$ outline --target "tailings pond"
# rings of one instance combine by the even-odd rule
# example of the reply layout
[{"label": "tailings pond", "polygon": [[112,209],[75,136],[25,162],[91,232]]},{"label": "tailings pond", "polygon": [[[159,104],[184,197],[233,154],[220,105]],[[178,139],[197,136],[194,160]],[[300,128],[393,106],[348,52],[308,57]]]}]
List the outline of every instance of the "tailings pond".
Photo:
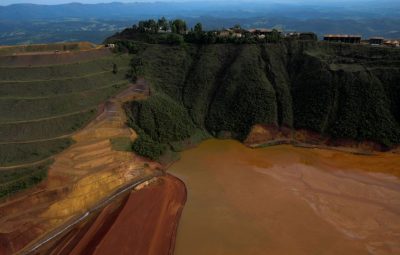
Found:
[{"label": "tailings pond", "polygon": [[275,255],[350,254],[400,254],[400,178],[381,172],[398,173],[400,166],[400,154],[381,154],[374,156],[363,156],[328,150],[299,148],[285,145],[256,149],[248,148],[238,142],[229,140],[207,140],[194,149],[183,152],[180,160],[170,167],[169,172],[183,180],[187,186],[188,198],[179,224],[175,250],[175,255],[200,255],[271,254]]}]

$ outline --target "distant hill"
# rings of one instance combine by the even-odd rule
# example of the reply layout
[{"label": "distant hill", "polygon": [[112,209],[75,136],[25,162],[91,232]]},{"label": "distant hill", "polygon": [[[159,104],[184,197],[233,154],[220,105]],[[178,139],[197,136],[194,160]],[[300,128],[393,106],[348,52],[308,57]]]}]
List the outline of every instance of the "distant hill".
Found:
[{"label": "distant hill", "polygon": [[325,1],[302,4],[288,2],[284,3],[265,1],[225,1],[220,1],[156,2],[117,3],[119,2],[99,4],[85,4],[75,3],[55,5],[16,4],[5,6],[0,6],[0,16],[2,20],[20,20],[67,18],[73,18],[88,19],[92,18],[99,19],[142,19],[147,17],[172,16],[181,16],[190,17],[209,16],[225,18],[273,17],[278,19],[278,17],[291,19],[339,19],[382,18],[395,18],[399,16],[400,12],[400,3],[395,0],[371,1],[350,1],[346,2],[338,1],[333,2],[329,1]]},{"label": "distant hill", "polygon": [[57,5],[16,4],[5,6],[0,6],[0,44],[44,43],[66,41],[88,41],[99,43],[106,37],[134,23],[139,20],[164,16],[168,18],[185,18],[190,26],[199,21],[203,23],[205,29],[212,29],[232,26],[239,23],[246,27],[273,27],[289,31],[312,31],[320,35],[327,33],[350,33],[361,34],[366,37],[379,35],[389,38],[400,38],[400,2],[395,0],[383,0],[385,1],[327,2],[323,1],[300,5],[293,3],[280,4],[261,1],[247,2],[224,1],[188,2],[121,3],[93,4],[82,4],[76,3]]}]

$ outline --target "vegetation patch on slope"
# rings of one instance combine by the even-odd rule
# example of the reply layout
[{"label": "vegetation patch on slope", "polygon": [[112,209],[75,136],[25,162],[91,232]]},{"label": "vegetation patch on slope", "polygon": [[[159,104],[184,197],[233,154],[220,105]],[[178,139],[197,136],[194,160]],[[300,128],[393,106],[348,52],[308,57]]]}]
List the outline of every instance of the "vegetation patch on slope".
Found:
[{"label": "vegetation patch on slope", "polygon": [[139,138],[133,143],[133,148],[142,155],[155,159],[162,155],[168,147],[169,142],[181,141],[191,136],[196,128],[184,107],[178,104],[166,95],[157,94],[150,97],[149,99],[141,101],[134,101],[125,106],[129,117],[128,122],[129,125],[135,128],[138,132]]},{"label": "vegetation patch on slope", "polygon": [[50,160],[45,162],[38,165],[26,167],[16,168],[16,169],[0,171],[0,198],[4,197],[9,196],[19,191],[30,187],[35,185],[39,183],[47,177],[47,172],[49,165],[53,162]]},{"label": "vegetation patch on slope", "polygon": [[115,138],[111,138],[110,141],[113,149],[117,151],[132,151],[132,143],[130,137],[113,137]]}]

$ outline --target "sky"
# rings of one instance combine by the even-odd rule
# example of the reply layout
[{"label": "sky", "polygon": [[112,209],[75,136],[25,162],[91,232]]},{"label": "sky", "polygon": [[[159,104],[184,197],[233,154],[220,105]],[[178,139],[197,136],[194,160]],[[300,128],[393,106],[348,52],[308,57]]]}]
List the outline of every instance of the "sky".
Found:
[{"label": "sky", "polygon": [[[215,1],[213,0],[0,0],[0,5],[5,5],[23,3],[46,4],[58,4],[74,2],[87,3],[91,4],[98,3],[121,2],[194,2]],[[294,3],[327,2],[342,2],[346,0],[268,0],[272,2],[287,3],[289,2]],[[250,2],[253,0],[233,0],[236,2]],[[364,1],[366,0],[348,0],[345,2],[357,2]]]},{"label": "sky", "polygon": [[164,2],[173,2],[180,1],[178,2],[200,1],[198,0],[0,0],[0,5],[5,5],[21,3],[25,3],[46,4],[58,4],[74,2],[87,3],[91,4],[98,3],[121,2],[155,2],[155,1],[159,2],[163,1]]}]

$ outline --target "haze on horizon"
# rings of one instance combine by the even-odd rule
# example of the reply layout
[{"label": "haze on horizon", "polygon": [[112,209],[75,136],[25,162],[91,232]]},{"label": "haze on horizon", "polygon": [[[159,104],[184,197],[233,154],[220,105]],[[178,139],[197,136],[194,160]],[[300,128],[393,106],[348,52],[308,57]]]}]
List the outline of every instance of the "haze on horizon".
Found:
[{"label": "haze on horizon", "polygon": [[[73,3],[92,4],[105,3],[120,2],[124,3],[147,2],[215,2],[215,0],[1,0],[0,5],[6,5],[27,3],[36,4],[55,5],[60,4]],[[217,2],[229,2],[242,3],[252,2],[275,3],[292,3],[297,4],[320,3],[332,3],[347,2],[345,3],[352,2],[371,2],[371,0],[262,0],[235,0],[231,1],[225,0],[217,0]]]}]

